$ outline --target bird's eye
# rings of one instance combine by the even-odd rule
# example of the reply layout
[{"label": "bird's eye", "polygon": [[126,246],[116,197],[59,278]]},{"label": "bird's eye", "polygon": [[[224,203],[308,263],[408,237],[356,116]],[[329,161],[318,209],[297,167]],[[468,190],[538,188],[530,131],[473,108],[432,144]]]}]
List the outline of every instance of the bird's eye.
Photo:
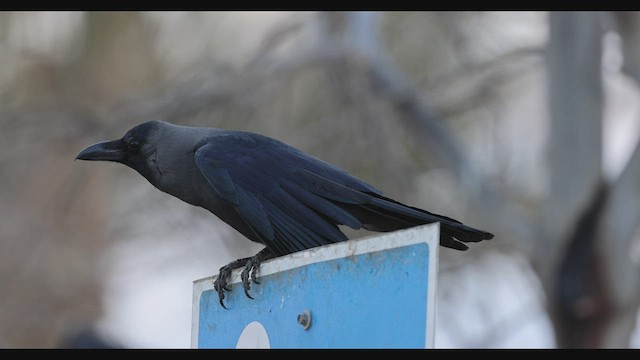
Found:
[{"label": "bird's eye", "polygon": [[140,144],[136,141],[131,141],[127,143],[127,145],[128,149],[133,152],[137,152],[140,148]]}]

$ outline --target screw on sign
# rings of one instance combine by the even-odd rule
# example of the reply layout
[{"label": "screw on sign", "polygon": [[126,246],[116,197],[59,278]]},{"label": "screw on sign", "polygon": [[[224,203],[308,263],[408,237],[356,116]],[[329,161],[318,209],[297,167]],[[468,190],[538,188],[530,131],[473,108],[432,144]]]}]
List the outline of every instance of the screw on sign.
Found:
[{"label": "screw on sign", "polygon": [[297,317],[297,321],[301,326],[304,330],[308,330],[311,325],[311,314],[310,310],[303,310]]}]

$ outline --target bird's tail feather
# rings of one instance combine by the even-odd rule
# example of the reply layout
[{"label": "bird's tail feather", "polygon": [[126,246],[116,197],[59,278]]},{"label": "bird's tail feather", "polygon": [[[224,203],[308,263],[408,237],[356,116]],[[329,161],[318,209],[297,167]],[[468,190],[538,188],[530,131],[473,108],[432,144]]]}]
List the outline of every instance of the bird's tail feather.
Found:
[{"label": "bird's tail feather", "polygon": [[421,209],[409,206],[377,194],[370,194],[372,198],[370,203],[364,206],[353,206],[347,205],[349,212],[353,214],[361,221],[364,228],[373,231],[387,232],[435,222],[441,222],[441,228],[440,245],[457,250],[465,250],[469,248],[463,242],[477,242],[491,239],[495,236],[488,232],[470,227],[454,219],[444,216],[431,213]]}]

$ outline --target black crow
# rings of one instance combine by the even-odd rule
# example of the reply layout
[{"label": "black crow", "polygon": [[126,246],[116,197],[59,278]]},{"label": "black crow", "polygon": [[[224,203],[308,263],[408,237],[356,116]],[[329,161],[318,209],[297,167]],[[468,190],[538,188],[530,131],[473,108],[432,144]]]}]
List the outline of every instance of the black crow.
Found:
[{"label": "black crow", "polygon": [[467,250],[466,242],[477,242],[494,238],[491,233],[467,226],[451,218],[406,205],[382,195],[381,191],[339,168],[274,139],[254,133],[219,129],[181,126],[159,121],[150,121],[132,128],[120,139],[91,145],[79,153],[75,159],[119,162],[137,171],[158,189],[193,205],[205,208],[251,240],[267,246],[255,256],[237,260],[221,268],[215,286],[222,306],[228,278],[233,269],[244,267],[242,278],[245,293],[249,298],[250,279],[257,283],[256,272],[262,260],[315,247],[347,240],[347,236],[339,230],[338,225],[345,225],[351,228],[385,232],[436,222],[441,224],[440,245],[459,250]]}]

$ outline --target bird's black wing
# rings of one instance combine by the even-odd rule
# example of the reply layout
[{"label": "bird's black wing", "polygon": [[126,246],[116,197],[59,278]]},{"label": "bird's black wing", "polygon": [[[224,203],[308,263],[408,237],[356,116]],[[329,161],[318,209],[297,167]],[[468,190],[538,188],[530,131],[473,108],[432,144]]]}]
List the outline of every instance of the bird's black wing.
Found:
[{"label": "bird's black wing", "polygon": [[460,242],[474,242],[492,238],[492,234],[469,227],[453,219],[408,206],[383,196],[380,191],[334,166],[275,140],[256,134],[240,132],[230,132],[210,139],[194,154],[196,163],[214,190],[222,198],[229,202],[261,238],[266,245],[279,255],[346,240],[345,236],[335,224],[345,225],[355,229],[364,228],[376,231],[391,231],[434,222],[441,222],[441,245],[463,251],[468,247]]},{"label": "bird's black wing", "polygon": [[230,203],[246,222],[261,238],[266,245],[279,255],[346,240],[345,236],[335,224],[342,224],[358,229],[363,225],[357,218],[330,200],[354,204],[362,203],[368,196],[363,192],[380,193],[377,189],[351,176],[339,168],[312,157],[276,140],[252,133],[230,132],[207,140],[195,153],[195,162],[213,189],[221,198]]}]

